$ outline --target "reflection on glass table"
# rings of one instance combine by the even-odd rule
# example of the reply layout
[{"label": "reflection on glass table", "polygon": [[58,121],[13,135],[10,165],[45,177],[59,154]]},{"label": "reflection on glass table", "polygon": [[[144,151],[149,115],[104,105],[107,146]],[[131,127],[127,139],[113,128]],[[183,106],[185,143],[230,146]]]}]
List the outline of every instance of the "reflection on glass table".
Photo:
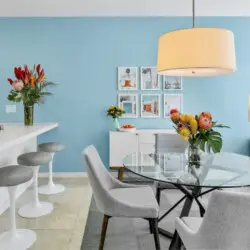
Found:
[{"label": "reflection on glass table", "polygon": [[231,153],[225,153],[206,155],[202,156],[201,161],[201,166],[197,168],[188,165],[186,154],[174,153],[154,154],[134,153],[125,157],[124,162],[124,167],[133,173],[152,180],[170,183],[177,185],[190,186],[197,186],[210,188],[211,187],[241,187],[250,185],[250,159],[249,157]]},{"label": "reflection on glass table", "polygon": [[[158,219],[159,222],[166,217],[173,209],[183,201],[185,200],[180,217],[188,217],[193,201],[195,201],[199,208],[201,217],[204,217],[205,210],[199,199],[202,196],[214,190],[219,189],[245,187],[250,186],[250,159],[249,157],[232,153],[204,154],[201,157],[201,164],[199,168],[192,166],[188,166],[187,158],[185,154],[177,153],[170,153],[150,154],[140,153],[133,153],[125,157],[123,163],[125,169],[139,176],[155,181],[163,182],[172,184],[184,194],[183,198],[179,201]],[[169,249],[174,250],[181,249],[181,241],[179,236],[176,231],[173,233],[166,231],[165,229],[159,228],[159,232],[165,236],[173,239],[172,240]]]}]

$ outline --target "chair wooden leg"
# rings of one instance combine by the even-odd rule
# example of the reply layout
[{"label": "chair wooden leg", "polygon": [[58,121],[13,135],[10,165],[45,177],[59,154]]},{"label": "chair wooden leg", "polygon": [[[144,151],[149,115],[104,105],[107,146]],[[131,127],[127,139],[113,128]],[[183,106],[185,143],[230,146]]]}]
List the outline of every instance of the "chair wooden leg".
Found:
[{"label": "chair wooden leg", "polygon": [[161,194],[161,190],[158,186],[156,189],[156,199],[159,205],[160,205]]},{"label": "chair wooden leg", "polygon": [[120,167],[118,171],[118,179],[123,182],[124,178],[124,167]]},{"label": "chair wooden leg", "polygon": [[101,237],[100,241],[99,250],[103,250],[104,245],[105,241],[107,228],[108,226],[108,222],[110,218],[110,216],[104,215],[102,229],[101,233]]},{"label": "chair wooden leg", "polygon": [[149,224],[150,234],[153,234],[153,229],[151,220],[149,220]]},{"label": "chair wooden leg", "polygon": [[151,219],[152,227],[154,235],[154,238],[156,250],[161,250],[160,243],[159,235],[158,226],[158,220],[157,218],[155,219]]}]

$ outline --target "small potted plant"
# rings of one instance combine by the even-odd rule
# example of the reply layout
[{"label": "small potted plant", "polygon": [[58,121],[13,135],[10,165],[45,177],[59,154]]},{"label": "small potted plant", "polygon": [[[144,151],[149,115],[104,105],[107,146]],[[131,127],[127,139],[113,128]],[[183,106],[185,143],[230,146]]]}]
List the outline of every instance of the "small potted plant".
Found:
[{"label": "small potted plant", "polygon": [[114,106],[110,106],[108,110],[107,111],[107,116],[111,116],[113,119],[113,126],[114,130],[118,131],[120,130],[120,126],[118,118],[122,116],[124,113],[125,115],[125,113],[124,109],[123,109],[119,107]]},{"label": "small potted plant", "polygon": [[219,132],[214,130],[216,128],[228,128],[230,127],[220,124],[218,124],[212,120],[212,115],[208,112],[203,112],[199,115],[185,114],[180,114],[177,109],[173,109],[170,111],[171,119],[175,125],[174,127],[179,135],[185,140],[189,141],[188,156],[189,165],[193,165],[196,167],[200,167],[200,159],[199,150],[210,152],[211,150],[215,153],[220,152],[222,147],[223,142],[222,140],[222,136]]},{"label": "small potted plant", "polygon": [[15,80],[8,78],[9,83],[14,88],[10,92],[8,96],[8,100],[14,102],[23,102],[24,108],[24,122],[27,127],[33,125],[34,115],[34,104],[40,104],[44,102],[44,97],[52,95],[47,89],[47,87],[56,85],[54,83],[46,80],[44,69],[41,69],[41,65],[39,64],[33,66],[33,69],[29,69],[27,65],[24,65],[24,68],[20,67],[15,67],[14,70]]}]

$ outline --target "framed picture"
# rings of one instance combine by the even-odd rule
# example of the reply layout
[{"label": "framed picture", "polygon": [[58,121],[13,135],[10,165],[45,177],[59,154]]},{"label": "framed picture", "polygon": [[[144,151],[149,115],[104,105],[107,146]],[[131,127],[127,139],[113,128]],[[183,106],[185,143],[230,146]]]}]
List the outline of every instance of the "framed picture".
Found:
[{"label": "framed picture", "polygon": [[163,76],[163,89],[166,90],[183,90],[182,83],[182,77],[166,76],[167,75]]},{"label": "framed picture", "polygon": [[124,109],[126,113],[121,117],[126,118],[134,118],[138,117],[138,95],[136,94],[119,94],[118,97],[118,103],[119,107],[120,107]]},{"label": "framed picture", "polygon": [[141,67],[140,71],[141,75],[141,90],[160,90],[161,86],[161,77],[157,72],[157,68],[155,67]]},{"label": "framed picture", "polygon": [[137,90],[138,86],[137,82],[138,76],[138,71],[137,67],[118,67],[118,90],[123,90],[130,91]]},{"label": "framed picture", "polygon": [[155,118],[160,117],[160,108],[161,104],[160,99],[160,94],[142,94],[141,97],[141,117],[146,118]]},{"label": "framed picture", "polygon": [[183,98],[182,94],[165,94],[164,97],[164,118],[170,118],[170,110],[173,109],[177,109],[181,112],[182,112]]}]

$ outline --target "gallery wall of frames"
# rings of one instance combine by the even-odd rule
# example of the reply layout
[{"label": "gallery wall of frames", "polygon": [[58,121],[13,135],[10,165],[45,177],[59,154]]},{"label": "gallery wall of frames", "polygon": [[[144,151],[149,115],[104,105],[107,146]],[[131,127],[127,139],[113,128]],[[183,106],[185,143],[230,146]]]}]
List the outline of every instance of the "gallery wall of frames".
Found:
[{"label": "gallery wall of frames", "polygon": [[157,73],[156,67],[118,67],[118,105],[123,108],[126,112],[123,116],[123,118],[136,118],[140,116],[142,118],[159,118],[163,116],[165,118],[170,118],[170,109],[176,108],[182,112],[183,106],[183,97],[182,93],[183,89],[183,81],[181,77],[162,76]]}]

